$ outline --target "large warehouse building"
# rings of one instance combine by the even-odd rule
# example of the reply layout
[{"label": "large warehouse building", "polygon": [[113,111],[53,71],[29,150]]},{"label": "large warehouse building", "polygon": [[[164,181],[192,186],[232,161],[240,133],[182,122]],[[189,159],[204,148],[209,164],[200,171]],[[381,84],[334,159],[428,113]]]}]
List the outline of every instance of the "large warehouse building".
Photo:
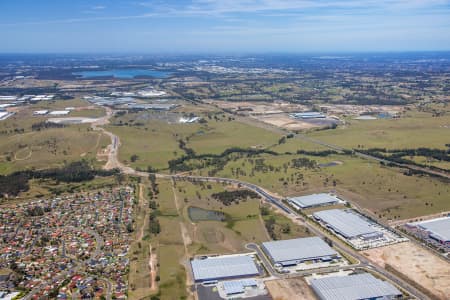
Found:
[{"label": "large warehouse building", "polygon": [[293,205],[294,207],[298,209],[302,209],[319,206],[332,205],[337,203],[340,201],[336,196],[329,194],[323,193],[319,193],[321,194],[313,194],[305,196],[293,197],[288,199],[289,203]]},{"label": "large warehouse building", "polygon": [[198,282],[213,281],[218,280],[258,276],[260,273],[253,258],[248,255],[231,255],[227,256],[210,257],[199,259],[195,259],[191,260],[191,265],[195,281]]},{"label": "large warehouse building", "polygon": [[372,275],[367,273],[362,274],[345,276],[334,276],[311,280],[311,286],[314,291],[321,300],[339,300],[374,299],[395,299],[401,296],[402,294],[396,287],[385,281],[376,278]]},{"label": "large warehouse building", "polygon": [[383,237],[383,233],[367,220],[361,216],[349,210],[335,209],[330,209],[332,210],[327,210],[316,212],[313,215],[315,219],[325,223],[328,228],[348,239],[360,238],[367,240]]},{"label": "large warehouse building", "polygon": [[425,221],[409,224],[409,226],[414,225],[425,231],[429,234],[429,237],[437,241],[441,244],[445,245],[450,244],[450,217],[449,216]]},{"label": "large warehouse building", "polygon": [[266,242],[262,243],[262,248],[274,265],[280,265],[284,267],[289,266],[293,266],[308,261],[329,261],[340,256],[339,254],[318,237],[309,237],[307,238],[302,238],[286,240]]}]

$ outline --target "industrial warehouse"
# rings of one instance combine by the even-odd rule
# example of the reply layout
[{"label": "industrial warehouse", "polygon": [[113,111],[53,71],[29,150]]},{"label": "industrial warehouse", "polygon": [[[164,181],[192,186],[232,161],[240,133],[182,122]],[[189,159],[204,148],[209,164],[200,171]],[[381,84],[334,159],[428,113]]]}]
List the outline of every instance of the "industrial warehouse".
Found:
[{"label": "industrial warehouse", "polygon": [[220,297],[224,299],[229,299],[248,298],[257,297],[263,299],[269,298],[265,297],[262,298],[257,296],[266,295],[268,293],[262,280],[250,278],[251,279],[243,279],[230,281],[226,281],[220,282],[217,286],[217,290]]},{"label": "industrial warehouse", "polygon": [[309,237],[307,238],[301,238],[277,241],[273,241],[262,243],[262,248],[271,261],[274,266],[279,269],[289,267],[293,267],[304,263],[308,263],[306,268],[321,267],[310,264],[311,262],[320,263],[329,263],[340,259],[340,255],[319,237]]},{"label": "industrial warehouse", "polygon": [[322,118],[326,118],[326,115],[322,114],[324,113],[316,112],[299,112],[297,113],[291,113],[290,116],[295,119],[311,119]]},{"label": "industrial warehouse", "polygon": [[288,198],[288,202],[297,209],[304,209],[314,207],[332,205],[336,204],[340,202],[345,203],[334,195],[330,194],[322,193],[318,194],[313,194],[305,196],[303,196]]},{"label": "industrial warehouse", "polygon": [[348,242],[354,247],[359,250],[383,246],[394,243],[405,241],[408,240],[374,222],[366,218],[353,210],[332,209],[316,212],[313,215],[314,219],[327,228]]},{"label": "industrial warehouse", "polygon": [[434,245],[437,248],[441,249],[445,252],[448,252],[450,248],[450,216],[445,216],[447,217],[443,217],[424,221],[409,223],[405,224],[405,229],[410,233],[423,240],[430,244]]},{"label": "industrial warehouse", "polygon": [[212,282],[220,280],[241,278],[259,276],[260,272],[252,256],[248,255],[229,255],[225,256],[207,257],[196,258],[190,261],[195,282]]},{"label": "industrial warehouse", "polygon": [[343,300],[366,299],[395,299],[401,297],[402,293],[394,286],[387,282],[376,278],[372,275],[367,273],[344,276],[335,276],[313,279],[310,282],[312,288],[320,300]]}]

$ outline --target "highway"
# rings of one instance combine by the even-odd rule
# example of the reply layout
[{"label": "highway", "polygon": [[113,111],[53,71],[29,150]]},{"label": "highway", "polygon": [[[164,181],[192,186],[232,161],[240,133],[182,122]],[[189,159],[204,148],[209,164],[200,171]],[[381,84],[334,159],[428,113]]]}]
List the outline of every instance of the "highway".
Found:
[{"label": "highway", "polygon": [[[124,165],[118,160],[118,156],[120,143],[119,137],[101,127],[95,126],[96,130],[100,130],[111,137],[110,154],[109,152],[108,161],[105,166],[106,169],[119,168],[123,173],[131,175],[147,177],[153,173],[157,178],[179,180],[185,180],[209,182],[222,182],[235,185],[239,185],[255,192],[261,196],[266,201],[278,209],[282,213],[289,218],[295,223],[302,226],[306,226],[312,233],[322,238],[329,237],[323,231],[312,225],[286,205],[282,201],[260,186],[250,183],[235,179],[217,177],[163,174],[138,171]],[[333,246],[341,252],[360,261],[356,266],[369,268],[374,272],[378,273],[397,285],[418,299],[430,299],[416,288],[402,279],[395,276],[379,266],[371,264],[369,260],[337,239],[333,239]],[[320,143],[338,151],[344,150],[339,147],[314,140],[315,142]],[[372,157],[361,153],[360,155],[370,159],[381,160],[378,158]],[[112,116],[112,112],[108,112],[109,116]]]}]

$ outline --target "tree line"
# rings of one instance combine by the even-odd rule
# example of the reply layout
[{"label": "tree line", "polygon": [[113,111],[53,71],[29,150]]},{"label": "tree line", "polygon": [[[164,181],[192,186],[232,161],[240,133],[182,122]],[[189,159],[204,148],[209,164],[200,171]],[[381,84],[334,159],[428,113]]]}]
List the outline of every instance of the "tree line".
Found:
[{"label": "tree line", "polygon": [[11,196],[16,196],[21,192],[29,190],[29,185],[28,181],[32,179],[51,179],[60,182],[79,182],[91,180],[95,178],[95,176],[110,176],[121,172],[117,169],[109,170],[98,170],[93,168],[85,159],[81,161],[72,162],[60,168],[53,168],[41,170],[27,170],[15,172],[7,175],[0,175],[0,197]]}]

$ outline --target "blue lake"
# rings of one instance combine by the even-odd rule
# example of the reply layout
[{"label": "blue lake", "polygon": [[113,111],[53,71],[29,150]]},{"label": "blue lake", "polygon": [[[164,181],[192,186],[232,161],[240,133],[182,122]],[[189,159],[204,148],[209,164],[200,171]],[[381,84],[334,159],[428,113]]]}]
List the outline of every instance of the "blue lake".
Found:
[{"label": "blue lake", "polygon": [[132,79],[139,76],[147,76],[157,78],[167,78],[170,74],[169,72],[153,70],[141,69],[112,69],[114,70],[94,71],[89,71],[75,72],[71,74],[75,75],[80,76],[85,79],[89,78],[106,77],[112,77],[120,79]]}]

